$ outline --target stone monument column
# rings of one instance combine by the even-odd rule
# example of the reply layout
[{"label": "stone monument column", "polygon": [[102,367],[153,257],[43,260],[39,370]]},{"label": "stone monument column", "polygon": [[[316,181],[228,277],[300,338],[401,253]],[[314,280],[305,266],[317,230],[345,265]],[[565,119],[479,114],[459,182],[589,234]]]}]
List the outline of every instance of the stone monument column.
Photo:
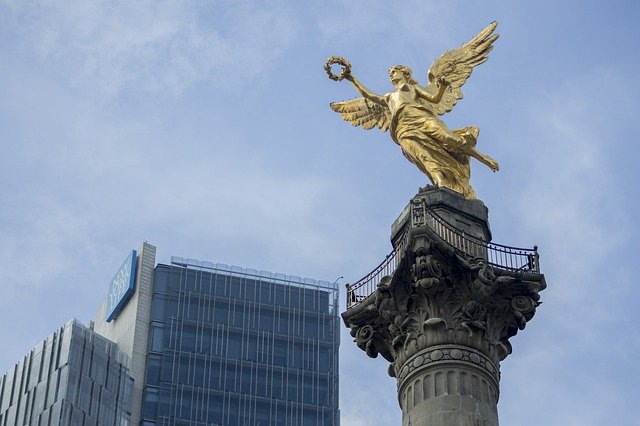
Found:
[{"label": "stone monument column", "polygon": [[546,287],[544,276],[540,273],[537,249],[520,249],[491,243],[486,206],[481,201],[465,199],[462,195],[445,188],[426,187],[420,190],[393,225],[391,238],[394,250],[385,263],[358,282],[347,286],[347,309],[342,316],[357,344],[370,357],[381,355],[390,362],[388,373],[397,379],[398,398],[403,414],[403,426],[423,426],[498,425],[499,365],[511,352],[509,340],[533,317],[540,298],[538,293]]}]

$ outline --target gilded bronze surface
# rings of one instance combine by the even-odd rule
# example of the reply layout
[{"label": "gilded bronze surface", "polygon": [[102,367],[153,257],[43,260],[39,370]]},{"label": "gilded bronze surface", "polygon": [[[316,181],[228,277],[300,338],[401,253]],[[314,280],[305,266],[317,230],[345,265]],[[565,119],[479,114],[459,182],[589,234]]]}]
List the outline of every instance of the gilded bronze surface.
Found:
[{"label": "gilded bronze surface", "polygon": [[[352,124],[368,130],[376,127],[383,131],[390,130],[391,137],[400,147],[405,157],[427,176],[435,186],[450,188],[470,199],[475,198],[475,192],[470,184],[470,157],[475,158],[496,172],[499,168],[498,162],[477,150],[476,145],[479,129],[473,126],[450,130],[438,116],[450,111],[463,96],[461,88],[471,74],[474,67],[486,61],[498,35],[493,33],[498,23],[493,22],[471,40],[456,49],[446,52],[434,61],[428,72],[428,84],[424,88],[413,78],[411,69],[402,65],[396,65],[389,70],[389,76],[395,90],[382,96],[369,91],[351,72],[351,66],[347,60],[338,56],[331,56],[324,67],[331,79],[338,81],[345,79],[353,84],[362,97],[347,101],[330,103],[331,108]],[[336,64],[342,67],[341,75],[333,74],[331,67]]]}]

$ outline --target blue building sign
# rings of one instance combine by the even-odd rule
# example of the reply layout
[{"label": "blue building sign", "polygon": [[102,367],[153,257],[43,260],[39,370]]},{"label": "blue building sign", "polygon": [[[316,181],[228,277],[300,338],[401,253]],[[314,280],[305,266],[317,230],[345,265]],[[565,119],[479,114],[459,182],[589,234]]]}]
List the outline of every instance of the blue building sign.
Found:
[{"label": "blue building sign", "polygon": [[137,254],[136,249],[132,251],[120,267],[110,283],[107,304],[105,321],[109,322],[116,318],[133,294],[135,290],[135,278],[136,272]]}]

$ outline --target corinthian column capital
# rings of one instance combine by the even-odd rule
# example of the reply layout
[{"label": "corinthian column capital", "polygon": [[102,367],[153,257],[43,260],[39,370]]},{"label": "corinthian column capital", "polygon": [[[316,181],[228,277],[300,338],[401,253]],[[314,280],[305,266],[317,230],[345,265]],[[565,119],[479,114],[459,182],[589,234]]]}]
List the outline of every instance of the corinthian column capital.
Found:
[{"label": "corinthian column capital", "polygon": [[[478,202],[460,199],[441,189],[431,189],[417,194],[394,225],[394,252],[387,257],[389,265],[386,275],[371,273],[368,283],[364,281],[348,288],[349,308],[341,315],[357,345],[371,357],[381,355],[390,362],[388,373],[398,380],[399,398],[406,424],[416,425],[427,424],[498,424],[496,407],[499,391],[499,363],[513,351],[509,339],[526,326],[540,304],[539,292],[546,287],[544,276],[539,272],[537,249],[519,249],[493,244],[478,236],[490,236],[485,209],[479,208]],[[443,412],[449,413],[444,417],[438,418]],[[451,222],[467,224],[455,226]]]}]

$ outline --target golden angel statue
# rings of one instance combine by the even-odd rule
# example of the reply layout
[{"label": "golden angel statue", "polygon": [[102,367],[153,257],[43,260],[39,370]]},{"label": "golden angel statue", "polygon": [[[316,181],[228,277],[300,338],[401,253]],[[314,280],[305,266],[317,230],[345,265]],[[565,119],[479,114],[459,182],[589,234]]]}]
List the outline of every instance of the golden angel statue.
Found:
[{"label": "golden angel statue", "polygon": [[[390,130],[391,137],[400,147],[405,157],[419,168],[436,186],[449,188],[473,200],[476,194],[470,184],[470,157],[475,158],[496,172],[499,164],[490,157],[479,152],[475,147],[479,131],[476,126],[450,130],[438,116],[450,111],[463,96],[461,88],[471,74],[474,67],[486,61],[498,35],[493,33],[498,24],[494,21],[469,42],[451,51],[446,52],[434,61],[428,72],[428,85],[424,88],[413,78],[411,69],[402,65],[393,66],[389,71],[389,77],[396,90],[383,96],[371,92],[352,75],[350,64],[343,58],[335,56],[328,59],[325,68],[330,78],[339,81],[345,78],[353,84],[362,97],[347,101],[330,103],[331,108],[352,124],[368,130],[377,127],[383,131]],[[342,74],[334,75],[330,67],[335,64],[342,65]]]}]

